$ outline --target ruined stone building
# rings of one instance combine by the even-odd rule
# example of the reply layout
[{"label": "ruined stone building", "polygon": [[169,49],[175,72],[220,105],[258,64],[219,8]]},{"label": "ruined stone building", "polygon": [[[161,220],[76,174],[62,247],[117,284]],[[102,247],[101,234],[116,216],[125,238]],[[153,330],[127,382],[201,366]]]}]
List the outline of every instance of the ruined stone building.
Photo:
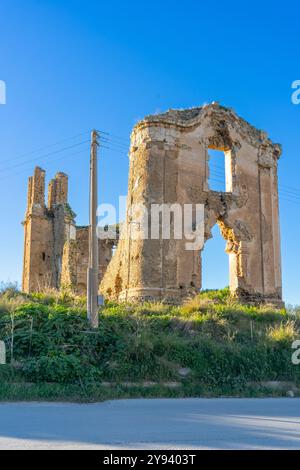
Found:
[{"label": "ruined stone building", "polygon": [[[120,240],[114,239],[99,240],[99,275],[100,291],[106,299],[135,301],[144,299],[177,302],[198,292],[202,285],[202,249],[186,250],[186,238],[135,237],[141,228],[133,216],[132,208],[141,205],[148,209],[149,215],[147,223],[151,232],[151,206],[166,204],[170,207],[174,205],[201,204],[204,209],[204,242],[212,237],[212,228],[217,224],[226,242],[226,251],[229,257],[229,280],[231,293],[241,301],[253,303],[266,302],[282,306],[282,292],[277,167],[281,151],[280,146],[272,142],[264,132],[256,129],[229,109],[214,103],[202,107],[185,110],[171,110],[164,114],[149,116],[135,126],[131,137],[129,183],[127,203],[127,213]],[[47,205],[45,201],[45,171],[36,167],[33,177],[29,178],[27,209],[24,222],[25,233],[23,277],[23,290],[27,292],[40,290],[46,287],[60,288],[64,285],[79,293],[85,293],[88,262],[88,227],[76,227],[75,216],[68,203],[68,176],[59,172],[49,184]],[[209,186],[210,165],[209,158],[209,149],[221,150],[224,156],[226,179],[226,189],[222,192],[212,190]],[[162,229],[163,221],[162,217],[159,222]],[[170,226],[174,230],[174,218]],[[192,231],[198,230],[194,223]]]},{"label": "ruined stone building", "polygon": [[[272,142],[265,133],[253,127],[229,109],[213,103],[205,106],[186,110],[171,110],[164,114],[149,116],[137,124],[132,132],[130,155],[130,166],[127,216],[122,237],[101,283],[100,289],[107,299],[132,300],[148,299],[177,301],[201,290],[201,250],[187,251],[185,247],[186,239],[132,239],[131,234],[136,228],[129,209],[135,204],[142,204],[150,209],[151,204],[203,204],[205,209],[205,240],[210,238],[212,229],[217,223],[225,240],[230,263],[230,292],[243,302],[269,302],[282,306],[282,294],[277,165],[281,152],[280,146]],[[226,192],[212,191],[209,186],[209,148],[224,152],[226,175]],[[38,218],[42,196],[37,186],[36,191]],[[54,221],[57,216],[52,210]]]},{"label": "ruined stone building", "polygon": [[[24,224],[25,233],[22,289],[26,292],[33,292],[42,290],[47,287],[58,289],[62,287],[67,287],[80,294],[85,294],[87,279],[89,227],[76,227],[75,216],[68,203],[68,177],[63,173],[57,173],[54,179],[50,181],[48,189],[48,200],[45,204],[45,171],[37,167],[34,172],[34,176],[29,178],[27,205]],[[114,247],[118,240],[107,240],[99,240],[99,283],[112,257]]]}]

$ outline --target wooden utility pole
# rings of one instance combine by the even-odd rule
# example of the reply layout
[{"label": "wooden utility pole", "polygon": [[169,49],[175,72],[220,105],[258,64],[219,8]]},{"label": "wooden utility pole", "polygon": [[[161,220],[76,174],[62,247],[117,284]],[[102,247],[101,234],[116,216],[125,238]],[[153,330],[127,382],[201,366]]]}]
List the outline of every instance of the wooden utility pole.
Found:
[{"label": "wooden utility pole", "polygon": [[98,141],[99,134],[93,129],[91,136],[90,176],[90,198],[89,202],[90,208],[89,235],[89,263],[87,275],[87,307],[88,319],[92,328],[98,328],[99,323],[98,308],[98,248],[97,225],[98,188],[97,179],[97,153],[99,144]]}]

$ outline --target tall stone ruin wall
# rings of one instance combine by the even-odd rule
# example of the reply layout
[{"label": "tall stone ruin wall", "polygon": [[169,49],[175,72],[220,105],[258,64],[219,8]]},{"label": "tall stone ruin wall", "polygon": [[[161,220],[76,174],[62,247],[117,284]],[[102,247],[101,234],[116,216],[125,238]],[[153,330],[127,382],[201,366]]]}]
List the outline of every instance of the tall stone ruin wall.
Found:
[{"label": "tall stone ruin wall", "polygon": [[[50,288],[58,289],[65,287],[79,294],[86,294],[88,260],[88,249],[89,227],[77,227],[75,223],[75,216],[68,203],[68,177],[63,173],[57,173],[54,179],[50,181],[48,188],[48,201],[45,205],[45,171],[37,167],[34,172],[34,176],[29,178],[28,189],[27,208],[23,224],[25,233],[22,287],[24,292],[35,292]],[[100,282],[113,255],[113,249],[118,240],[99,239],[99,282]]]},{"label": "tall stone ruin wall", "polygon": [[[151,212],[151,204],[203,204],[205,219],[205,241],[212,237],[211,230],[217,223],[225,240],[230,264],[230,287],[232,295],[245,302],[270,302],[282,306],[282,294],[277,165],[281,152],[280,146],[271,142],[265,133],[256,129],[229,109],[214,103],[198,108],[177,111],[172,110],[164,114],[147,117],[134,128],[131,139],[128,199],[128,210],[122,239],[100,285],[100,290],[106,298],[121,300],[163,300],[176,302],[200,291],[202,284],[201,250],[189,251],[185,250],[186,239],[133,239],[132,230],[139,230],[131,216],[131,206],[142,204]],[[225,156],[226,192],[212,191],[209,187],[209,149],[222,150]]]}]

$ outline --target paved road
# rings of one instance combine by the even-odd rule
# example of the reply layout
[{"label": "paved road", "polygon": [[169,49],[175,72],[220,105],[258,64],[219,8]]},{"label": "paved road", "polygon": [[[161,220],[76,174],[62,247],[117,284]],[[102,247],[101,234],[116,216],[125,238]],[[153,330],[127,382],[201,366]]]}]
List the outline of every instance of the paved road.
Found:
[{"label": "paved road", "polygon": [[111,401],[98,404],[66,404],[34,403],[0,404],[0,449],[264,449],[269,448],[280,449],[284,448],[300,449],[300,399],[148,399]]}]

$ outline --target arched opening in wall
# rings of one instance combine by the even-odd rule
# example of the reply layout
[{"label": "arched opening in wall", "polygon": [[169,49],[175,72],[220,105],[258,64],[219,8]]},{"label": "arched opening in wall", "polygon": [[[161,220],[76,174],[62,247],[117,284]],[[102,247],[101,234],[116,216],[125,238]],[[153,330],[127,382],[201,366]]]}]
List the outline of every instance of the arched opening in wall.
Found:
[{"label": "arched opening in wall", "polygon": [[217,223],[212,230],[212,238],[207,241],[202,252],[202,290],[211,289],[221,289],[229,285],[229,258],[227,253],[225,252],[226,242],[222,236]]},{"label": "arched opening in wall", "polygon": [[208,149],[208,157],[209,175],[208,182],[210,190],[221,192],[231,192],[232,190],[231,158],[231,150],[225,151],[213,149]]}]

